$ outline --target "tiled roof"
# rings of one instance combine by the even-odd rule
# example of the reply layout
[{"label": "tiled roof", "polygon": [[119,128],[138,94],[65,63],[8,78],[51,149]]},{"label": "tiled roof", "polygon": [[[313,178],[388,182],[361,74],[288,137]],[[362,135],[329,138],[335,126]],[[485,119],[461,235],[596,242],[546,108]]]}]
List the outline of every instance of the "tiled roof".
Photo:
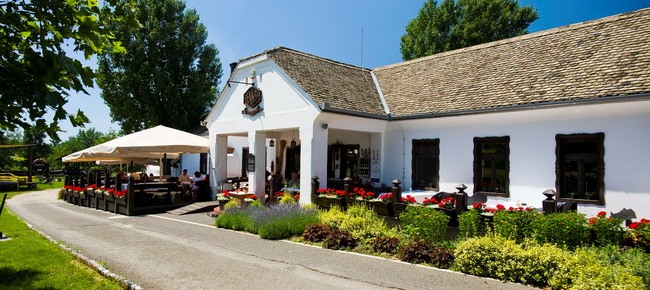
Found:
[{"label": "tiled roof", "polygon": [[563,102],[614,96],[650,93],[650,8],[596,20],[443,53],[375,69],[375,73],[391,114],[398,117],[405,117],[432,114],[459,113],[476,110]]},{"label": "tiled roof", "polygon": [[372,78],[370,70],[334,61],[282,47],[278,47],[265,52],[268,57],[274,61],[295,81],[299,84],[304,91],[310,95],[318,105],[327,104],[327,107],[351,112],[381,116],[385,114],[376,86]]}]

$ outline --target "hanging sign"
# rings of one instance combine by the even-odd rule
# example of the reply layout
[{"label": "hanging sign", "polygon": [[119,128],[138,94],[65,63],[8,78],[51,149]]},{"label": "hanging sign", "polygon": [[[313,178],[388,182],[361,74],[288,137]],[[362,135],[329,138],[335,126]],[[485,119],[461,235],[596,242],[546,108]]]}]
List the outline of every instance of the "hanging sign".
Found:
[{"label": "hanging sign", "polygon": [[252,116],[264,110],[260,106],[262,99],[262,91],[255,87],[251,87],[244,93],[243,102],[245,106],[244,110],[241,113]]}]

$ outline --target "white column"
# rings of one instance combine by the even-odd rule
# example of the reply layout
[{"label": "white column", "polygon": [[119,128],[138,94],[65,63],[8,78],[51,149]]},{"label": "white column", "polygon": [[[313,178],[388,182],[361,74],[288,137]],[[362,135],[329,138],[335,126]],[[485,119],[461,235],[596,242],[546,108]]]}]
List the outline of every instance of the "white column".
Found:
[{"label": "white column", "polygon": [[212,189],[212,199],[214,200],[216,196],[216,191],[218,184],[222,183],[226,180],[227,176],[227,146],[228,136],[216,136],[216,140],[214,148],[212,148],[211,156],[214,161],[214,172],[210,178],[210,185]]},{"label": "white column", "polygon": [[304,204],[311,203],[311,182],[313,176],[318,176],[322,188],[327,186],[327,157],[328,129],[323,129],[321,124],[313,124],[309,126],[300,127],[301,154],[300,185],[301,191],[300,202]]},{"label": "white column", "polygon": [[[265,187],[265,179],[266,143],[266,134],[254,131],[250,131],[248,135],[249,145],[249,153],[255,155],[255,171],[248,173],[249,192],[254,192],[257,197],[262,201],[264,201]],[[243,157],[247,159],[247,156]]]}]

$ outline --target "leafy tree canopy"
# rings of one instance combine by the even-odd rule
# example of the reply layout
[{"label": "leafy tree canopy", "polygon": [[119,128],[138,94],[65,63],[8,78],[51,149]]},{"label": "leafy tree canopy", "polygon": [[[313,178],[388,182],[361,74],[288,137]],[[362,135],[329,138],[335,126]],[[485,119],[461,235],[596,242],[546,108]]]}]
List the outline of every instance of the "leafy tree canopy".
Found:
[{"label": "leafy tree canopy", "polygon": [[417,17],[409,22],[406,28],[406,32],[401,39],[401,51],[403,60],[409,60],[430,55],[441,52],[447,51],[526,34],[528,26],[538,18],[536,10],[530,6],[520,7],[517,0],[443,0],[439,7],[436,1],[428,0],[421,9]]},{"label": "leafy tree canopy", "polygon": [[67,155],[114,139],[118,137],[117,133],[113,131],[106,133],[98,132],[93,128],[85,130],[80,130],[76,135],[71,137],[67,140],[57,143],[52,146],[51,153],[46,159],[50,164],[50,168],[63,168],[63,164],[61,158]]},{"label": "leafy tree canopy", "polygon": [[137,4],[136,18],[141,23],[141,27],[135,28],[118,22],[112,25],[116,38],[127,50],[128,54],[117,54],[109,50],[99,57],[99,68],[100,76],[98,83],[102,89],[102,97],[110,108],[112,120],[120,123],[123,133],[129,133],[159,125],[185,130],[198,126],[213,104],[216,98],[218,82],[222,74],[222,70],[217,50],[214,45],[206,45],[207,32],[205,26],[199,22],[199,16],[195,10],[185,10],[185,4],[180,0],[140,0]]},{"label": "leafy tree canopy", "polygon": [[[0,130],[13,130],[20,127],[26,130],[33,127],[48,134],[53,140],[58,140],[59,127],[58,122],[67,118],[75,126],[80,126],[89,121],[83,112],[69,113],[63,107],[68,101],[69,91],[86,92],[84,87],[92,85],[95,76],[91,68],[83,65],[80,61],[69,56],[64,49],[81,52],[87,59],[98,53],[109,51],[120,53],[124,51],[119,42],[114,41],[111,32],[105,24],[107,21],[133,24],[132,18],[114,17],[113,11],[132,11],[130,0],[104,0],[106,9],[101,10],[97,0],[18,0],[6,1],[0,0],[0,107]],[[50,122],[45,115],[49,110],[54,113]]]}]

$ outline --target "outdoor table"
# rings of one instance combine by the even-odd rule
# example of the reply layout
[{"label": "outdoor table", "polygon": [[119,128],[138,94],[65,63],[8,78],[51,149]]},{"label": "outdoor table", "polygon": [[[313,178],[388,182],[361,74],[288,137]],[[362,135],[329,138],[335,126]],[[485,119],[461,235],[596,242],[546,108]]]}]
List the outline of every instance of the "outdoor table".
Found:
[{"label": "outdoor table", "polygon": [[244,204],[244,201],[248,196],[253,195],[254,195],[254,193],[248,192],[230,192],[231,196],[236,199],[238,200],[240,205]]}]

